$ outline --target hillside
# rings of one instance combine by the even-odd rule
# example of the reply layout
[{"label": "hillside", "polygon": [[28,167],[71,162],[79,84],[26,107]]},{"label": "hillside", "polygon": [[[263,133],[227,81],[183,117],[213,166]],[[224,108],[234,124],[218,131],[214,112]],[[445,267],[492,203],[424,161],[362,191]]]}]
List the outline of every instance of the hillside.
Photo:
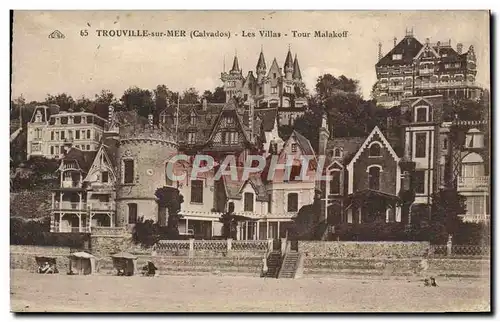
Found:
[{"label": "hillside", "polygon": [[28,219],[35,218],[41,218],[46,216],[50,216],[51,204],[51,191],[47,189],[42,190],[24,191],[10,193],[10,217],[20,217]]}]

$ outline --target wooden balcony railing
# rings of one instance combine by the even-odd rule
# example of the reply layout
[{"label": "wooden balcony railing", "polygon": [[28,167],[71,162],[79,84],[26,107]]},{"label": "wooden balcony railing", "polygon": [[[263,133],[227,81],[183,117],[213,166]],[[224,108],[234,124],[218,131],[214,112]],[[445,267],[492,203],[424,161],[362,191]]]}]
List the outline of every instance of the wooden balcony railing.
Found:
[{"label": "wooden balcony railing", "polygon": [[457,184],[458,184],[458,188],[473,188],[484,187],[488,187],[489,183],[489,176],[479,176],[475,177],[458,177]]}]

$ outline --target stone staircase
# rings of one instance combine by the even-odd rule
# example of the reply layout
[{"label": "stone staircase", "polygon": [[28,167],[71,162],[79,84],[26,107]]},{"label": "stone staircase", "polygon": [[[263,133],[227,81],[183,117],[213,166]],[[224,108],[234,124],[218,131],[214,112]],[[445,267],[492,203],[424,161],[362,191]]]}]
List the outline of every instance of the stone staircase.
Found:
[{"label": "stone staircase", "polygon": [[268,269],[267,273],[263,275],[263,277],[272,278],[277,278],[281,265],[281,251],[275,250],[270,253],[267,258],[267,265]]},{"label": "stone staircase", "polygon": [[300,253],[296,251],[289,251],[285,256],[280,270],[279,273],[278,278],[295,278],[295,276],[300,258]]}]

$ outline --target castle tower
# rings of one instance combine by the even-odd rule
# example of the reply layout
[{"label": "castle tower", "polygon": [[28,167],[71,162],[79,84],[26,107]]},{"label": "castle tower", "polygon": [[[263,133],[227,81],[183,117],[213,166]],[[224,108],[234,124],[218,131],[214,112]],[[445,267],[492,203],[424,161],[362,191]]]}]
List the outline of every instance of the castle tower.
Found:
[{"label": "castle tower", "polygon": [[257,81],[260,83],[265,76],[266,72],[266,65],[265,60],[262,49],[261,50],[258,61],[256,67]]},{"label": "castle tower", "polygon": [[235,54],[232,67],[228,74],[224,71],[221,75],[221,79],[224,84],[224,90],[226,94],[226,102],[229,102],[230,99],[236,96],[240,96],[242,87],[243,86],[244,78],[242,74],[242,70],[239,68],[239,64],[237,56]]},{"label": "castle tower", "polygon": [[290,49],[289,49],[287,54],[284,66],[285,78],[287,80],[291,80],[293,76],[294,66],[294,64],[292,56]]},{"label": "castle tower", "polygon": [[115,161],[118,169],[118,179],[116,193],[116,223],[117,227],[134,225],[141,216],[145,220],[151,219],[156,222],[158,218],[158,208],[155,195],[155,190],[166,185],[166,165],[168,160],[178,152],[178,146],[172,133],[161,125],[153,124],[151,114],[148,119],[138,116],[136,112],[131,112],[126,124],[120,124],[119,133],[119,144]]}]

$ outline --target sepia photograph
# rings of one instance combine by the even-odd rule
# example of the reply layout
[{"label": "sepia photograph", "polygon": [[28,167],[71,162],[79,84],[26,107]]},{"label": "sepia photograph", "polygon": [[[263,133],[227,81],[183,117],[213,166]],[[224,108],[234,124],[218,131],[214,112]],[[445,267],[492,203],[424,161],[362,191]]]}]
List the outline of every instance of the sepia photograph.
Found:
[{"label": "sepia photograph", "polygon": [[490,12],[486,10],[410,11],[330,11],[324,10],[228,11],[94,10],[54,11],[12,10],[10,16],[11,40],[10,115],[10,312],[162,313],[179,312],[261,312],[400,313],[491,312],[491,175]]}]

